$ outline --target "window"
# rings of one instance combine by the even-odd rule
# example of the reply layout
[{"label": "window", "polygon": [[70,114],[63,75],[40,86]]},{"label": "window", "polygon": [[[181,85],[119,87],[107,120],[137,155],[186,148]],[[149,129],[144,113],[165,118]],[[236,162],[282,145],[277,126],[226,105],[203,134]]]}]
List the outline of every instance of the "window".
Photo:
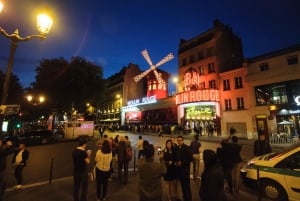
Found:
[{"label": "window", "polygon": [[228,110],[232,110],[231,103],[231,99],[225,99],[225,110],[227,111]]},{"label": "window", "polygon": [[235,77],[235,89],[242,88],[243,88],[242,77]]},{"label": "window", "polygon": [[214,63],[209,63],[208,66],[208,73],[214,73],[215,72]]},{"label": "window", "polygon": [[195,58],[194,55],[191,55],[189,58],[189,62],[190,64],[195,62]]},{"label": "window", "polygon": [[289,56],[287,59],[288,66],[289,65],[298,64],[298,56],[296,55],[292,55],[294,56]]},{"label": "window", "polygon": [[203,59],[204,58],[204,54],[203,51],[199,51],[198,54],[198,61]]},{"label": "window", "polygon": [[238,97],[237,100],[237,109],[239,110],[243,110],[244,108],[244,101],[243,97]]},{"label": "window", "polygon": [[263,64],[259,64],[260,71],[268,71],[269,69],[268,63],[261,63]]},{"label": "window", "polygon": [[182,61],[182,66],[188,65],[187,64],[186,58],[185,57]]},{"label": "window", "polygon": [[199,86],[200,84],[200,89],[205,89],[205,82],[200,82],[200,83]]},{"label": "window", "polygon": [[209,80],[209,88],[214,89],[216,88],[216,84],[215,80],[211,80],[210,82]]},{"label": "window", "polygon": [[199,73],[200,75],[204,75],[205,70],[204,72],[204,66],[200,66],[199,69]]},{"label": "window", "polygon": [[210,47],[206,49],[207,57],[213,56],[214,55],[214,51],[213,47]]},{"label": "window", "polygon": [[225,91],[230,90],[230,84],[229,79],[225,79],[227,80],[223,80],[223,90]]}]

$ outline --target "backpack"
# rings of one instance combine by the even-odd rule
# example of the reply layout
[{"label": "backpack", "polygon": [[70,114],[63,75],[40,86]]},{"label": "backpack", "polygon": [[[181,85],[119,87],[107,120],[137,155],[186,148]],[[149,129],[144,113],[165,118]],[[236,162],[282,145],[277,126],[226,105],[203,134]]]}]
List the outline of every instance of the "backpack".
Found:
[{"label": "backpack", "polygon": [[126,159],[127,161],[131,161],[132,160],[133,152],[131,147],[129,146],[127,146],[126,149]]}]

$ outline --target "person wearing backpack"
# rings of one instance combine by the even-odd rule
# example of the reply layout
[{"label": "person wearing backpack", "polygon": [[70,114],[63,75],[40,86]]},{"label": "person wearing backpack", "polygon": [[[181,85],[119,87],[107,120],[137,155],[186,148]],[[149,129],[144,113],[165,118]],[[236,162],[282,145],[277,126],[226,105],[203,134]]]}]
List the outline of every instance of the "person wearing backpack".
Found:
[{"label": "person wearing backpack", "polygon": [[12,160],[12,162],[15,168],[14,173],[17,183],[17,185],[13,187],[16,189],[18,189],[22,188],[23,178],[22,174],[24,166],[25,167],[26,167],[26,163],[29,158],[29,152],[26,148],[25,143],[21,142],[19,145],[18,149],[16,150]]}]

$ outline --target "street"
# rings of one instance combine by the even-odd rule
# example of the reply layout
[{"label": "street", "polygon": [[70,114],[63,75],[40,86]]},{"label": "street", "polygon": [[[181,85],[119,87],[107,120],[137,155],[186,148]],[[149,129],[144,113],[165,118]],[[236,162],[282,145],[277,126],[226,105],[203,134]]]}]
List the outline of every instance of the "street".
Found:
[{"label": "street", "polygon": [[[49,145],[33,146],[28,147],[30,154],[28,164],[23,173],[24,181],[24,187],[20,190],[15,190],[11,188],[16,184],[13,175],[13,170],[10,163],[11,159],[11,155],[7,160],[8,164],[8,176],[7,191],[5,195],[6,200],[12,201],[21,199],[24,200],[72,200],[72,187],[73,183],[72,178],[72,162],[71,153],[78,143],[73,141],[74,142],[61,142]],[[125,187],[120,187],[116,179],[116,174],[112,175],[114,176],[113,180],[109,185],[109,192],[112,194],[110,199],[115,201],[122,200],[127,200],[126,197],[129,199],[137,200],[138,171],[135,165],[135,161],[131,160],[129,168],[130,168],[129,184]],[[228,194],[229,200],[253,200],[257,199],[256,193],[247,188],[242,185],[242,187],[239,194],[233,196]],[[167,136],[159,137],[156,135],[143,135],[143,139],[148,141],[156,147],[161,146],[163,149]],[[219,142],[200,141],[203,149],[211,149],[215,150],[219,145]],[[193,197],[193,201],[199,200],[198,193],[200,182],[191,181]],[[251,157],[252,151],[252,146],[243,145],[242,158],[246,160]],[[135,147],[139,134],[126,133],[122,132],[117,134],[124,135],[128,135],[133,147]],[[94,155],[96,151],[96,145],[97,139],[91,139],[88,144],[89,149],[93,150]],[[95,191],[95,187],[92,181],[89,190],[89,198],[94,201]],[[191,139],[185,139],[185,143],[189,145]],[[114,136],[118,133],[108,133],[108,136]],[[203,169],[203,162],[200,165],[200,173]],[[164,189],[164,194],[166,195],[166,189]],[[43,197],[43,195],[47,195],[47,197]]]}]

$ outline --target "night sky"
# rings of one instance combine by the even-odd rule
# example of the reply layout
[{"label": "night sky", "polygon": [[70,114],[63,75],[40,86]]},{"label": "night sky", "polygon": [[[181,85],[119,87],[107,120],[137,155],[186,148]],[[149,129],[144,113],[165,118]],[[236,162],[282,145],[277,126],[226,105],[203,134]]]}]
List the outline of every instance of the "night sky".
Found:
[{"label": "night sky", "polygon": [[[33,39],[26,42],[20,42],[16,53],[13,73],[19,76],[21,84],[26,87],[34,81],[35,69],[43,58],[49,59],[63,57],[69,61],[72,56],[80,56],[99,65],[103,66],[105,78],[119,71],[122,67],[132,63],[138,64],[142,70],[148,69],[148,65],[140,53],[143,49],[147,49],[153,62],[156,63],[170,52],[175,55],[175,59],[159,67],[176,77],[178,65],[177,55],[180,38],[190,39],[213,27],[213,20],[218,19],[223,23],[231,27],[235,33],[241,37],[243,44],[244,54],[246,58],[257,56],[275,50],[295,45],[300,43],[300,0],[209,0],[205,1],[199,0],[79,0],[6,0],[4,9],[0,15],[0,26],[12,34],[17,27],[22,37],[37,33],[35,26],[36,21],[35,17],[38,10],[47,8],[53,16],[53,27],[46,40]],[[10,41],[1,35],[0,40],[0,67],[5,73],[10,49]]]}]

